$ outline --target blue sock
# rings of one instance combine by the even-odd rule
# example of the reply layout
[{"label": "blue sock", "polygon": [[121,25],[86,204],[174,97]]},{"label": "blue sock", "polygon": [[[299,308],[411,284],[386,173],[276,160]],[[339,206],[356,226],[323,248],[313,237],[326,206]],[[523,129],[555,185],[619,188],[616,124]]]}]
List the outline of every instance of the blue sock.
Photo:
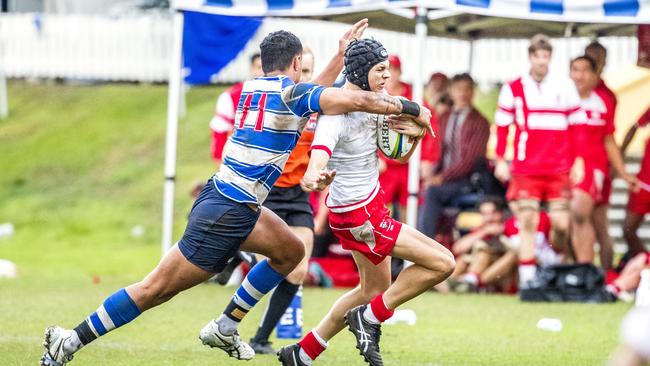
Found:
[{"label": "blue sock", "polygon": [[82,344],[86,345],[98,337],[102,336],[108,332],[130,322],[140,315],[141,312],[123,287],[107,298],[99,308],[74,329]]},{"label": "blue sock", "polygon": [[226,317],[238,324],[253,306],[254,307],[260,299],[278,285],[285,277],[285,276],[275,270],[269,265],[266,259],[256,264],[247,275],[242,284],[235,293],[223,313]]}]

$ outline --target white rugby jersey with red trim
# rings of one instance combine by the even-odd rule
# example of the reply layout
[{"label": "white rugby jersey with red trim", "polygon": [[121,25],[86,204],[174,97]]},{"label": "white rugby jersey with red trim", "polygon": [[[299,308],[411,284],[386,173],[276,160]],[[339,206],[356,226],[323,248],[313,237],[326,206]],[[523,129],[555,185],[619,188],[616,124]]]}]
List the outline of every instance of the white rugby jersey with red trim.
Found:
[{"label": "white rugby jersey with red trim", "polygon": [[336,169],[337,174],[329,190],[326,203],[332,212],[347,212],[367,205],[377,194],[379,190],[378,156],[376,139],[378,119],[376,114],[371,114],[363,112],[353,112],[340,115],[328,116],[324,115],[320,116],[311,150],[319,149],[326,151],[331,157],[328,163],[328,169]]},{"label": "white rugby jersey with red trim", "polygon": [[549,77],[538,83],[527,74],[502,87],[495,116],[497,128],[497,156],[503,158],[505,153],[510,124],[515,124],[516,128],[512,173],[523,175],[551,175],[569,173],[575,155],[571,143],[572,126],[586,123],[586,114],[580,107],[580,99],[574,84],[569,78]]}]

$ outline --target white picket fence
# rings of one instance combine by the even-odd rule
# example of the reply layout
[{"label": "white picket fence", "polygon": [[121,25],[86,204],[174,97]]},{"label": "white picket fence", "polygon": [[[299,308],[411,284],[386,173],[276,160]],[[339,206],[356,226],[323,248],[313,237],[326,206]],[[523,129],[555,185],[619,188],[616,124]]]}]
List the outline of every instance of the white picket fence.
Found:
[{"label": "white picket fence", "polygon": [[[163,82],[167,80],[171,48],[171,17],[166,14],[137,15],[117,18],[101,16],[75,15],[2,14],[0,18],[0,66],[8,77],[63,78],[91,79],[111,81]],[[470,67],[470,51],[473,46],[472,73],[480,84],[486,85],[511,79],[525,70],[527,66],[526,40],[511,40],[486,39],[473,42],[429,36],[425,45],[424,76],[439,71],[449,74],[468,71]],[[329,57],[336,51],[338,38],[349,26],[337,23],[299,19],[267,18],[254,38],[233,62],[212,79],[216,82],[233,82],[246,78],[248,71],[248,57],[258,50],[258,44],[265,35],[274,30],[287,29],[298,35],[316,54],[316,69],[325,66]],[[417,44],[414,35],[371,29],[366,34],[382,41],[390,52],[401,56],[403,67],[403,79],[413,82],[414,55]],[[635,37],[614,37],[600,39],[609,49],[608,67],[615,68],[621,65],[634,63],[637,56],[637,42]],[[567,73],[569,58],[580,54],[589,40],[585,38],[554,39],[555,53],[552,67],[556,72]]]}]

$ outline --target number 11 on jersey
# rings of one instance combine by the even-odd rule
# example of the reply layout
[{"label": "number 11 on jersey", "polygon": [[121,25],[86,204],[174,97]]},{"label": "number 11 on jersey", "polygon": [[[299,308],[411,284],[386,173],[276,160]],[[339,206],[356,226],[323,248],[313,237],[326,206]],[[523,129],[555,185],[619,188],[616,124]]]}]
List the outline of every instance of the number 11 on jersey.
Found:
[{"label": "number 11 on jersey", "polygon": [[241,119],[237,128],[239,129],[243,129],[246,123],[246,119],[247,119],[249,115],[249,111],[257,109],[257,117],[256,122],[254,126],[254,131],[260,132],[263,131],[264,121],[264,111],[266,104],[267,97],[267,93],[261,93],[259,98],[253,103],[254,94],[252,93],[247,95],[245,99],[243,104],[242,109]]}]

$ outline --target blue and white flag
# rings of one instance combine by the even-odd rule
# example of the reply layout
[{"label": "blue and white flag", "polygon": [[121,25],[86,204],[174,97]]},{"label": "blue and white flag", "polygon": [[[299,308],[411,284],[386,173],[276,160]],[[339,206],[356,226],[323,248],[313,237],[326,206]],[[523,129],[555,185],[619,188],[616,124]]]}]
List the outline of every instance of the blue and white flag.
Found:
[{"label": "blue and white flag", "polygon": [[228,16],[186,11],[184,15],[183,46],[183,64],[186,72],[185,81],[189,84],[208,84],[218,72],[237,56],[255,34],[262,22],[262,18],[257,17]]}]

